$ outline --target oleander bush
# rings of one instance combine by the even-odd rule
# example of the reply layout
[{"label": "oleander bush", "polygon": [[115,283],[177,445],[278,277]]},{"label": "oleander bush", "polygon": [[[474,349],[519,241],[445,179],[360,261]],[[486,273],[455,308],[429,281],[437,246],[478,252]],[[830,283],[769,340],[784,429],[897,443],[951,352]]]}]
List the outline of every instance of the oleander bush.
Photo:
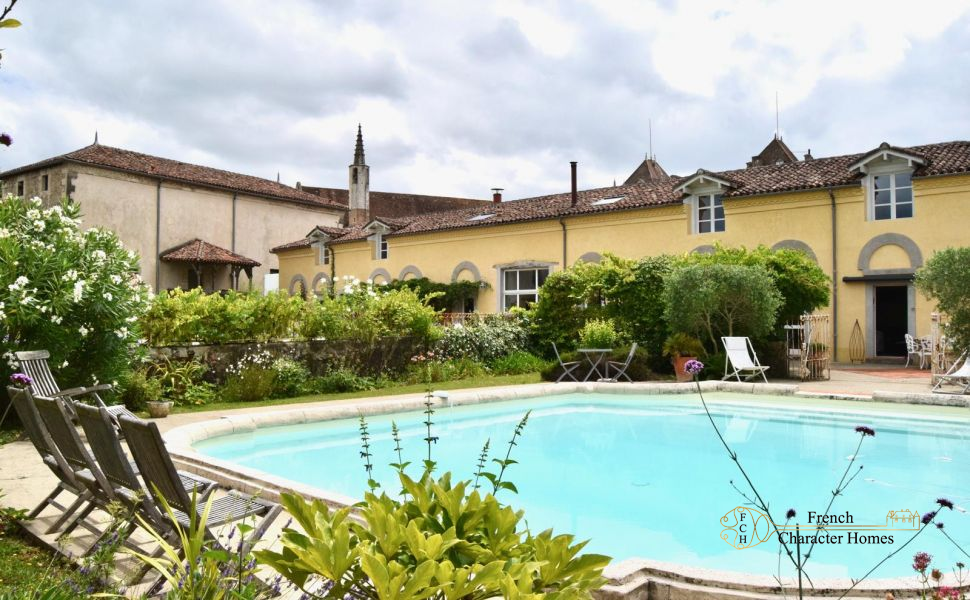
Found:
[{"label": "oleander bush", "polygon": [[79,207],[67,201],[47,208],[36,198],[29,200],[8,195],[0,200],[0,332],[0,351],[5,359],[0,366],[4,379],[16,368],[13,351],[47,349],[51,352],[50,364],[63,388],[116,381],[127,369],[139,337],[138,320],[147,308],[149,290],[139,277],[138,254],[125,248],[114,233],[100,228],[82,230]]}]

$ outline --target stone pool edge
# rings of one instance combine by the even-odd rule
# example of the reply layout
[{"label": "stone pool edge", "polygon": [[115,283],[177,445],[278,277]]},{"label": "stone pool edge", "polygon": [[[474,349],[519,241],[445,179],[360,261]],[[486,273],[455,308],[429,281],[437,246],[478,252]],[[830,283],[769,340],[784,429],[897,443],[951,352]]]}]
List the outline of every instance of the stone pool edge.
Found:
[{"label": "stone pool edge", "polygon": [[[321,500],[334,507],[344,507],[356,503],[355,499],[200,454],[191,446],[196,442],[216,436],[253,431],[257,428],[403,412],[423,408],[424,397],[410,395],[335,401],[330,404],[289,408],[226,416],[173,428],[164,435],[169,451],[178,466],[243,492],[278,501],[281,492],[292,492]],[[633,558],[611,563],[603,573],[610,582],[597,593],[602,598],[631,598],[702,599],[777,598],[782,591],[774,577],[708,569],[641,558]],[[687,394],[697,392],[695,383],[589,383],[549,383],[449,392],[451,405],[468,405],[573,393],[643,394]],[[705,381],[700,384],[704,392],[727,392],[791,396],[806,400],[821,399],[959,407],[970,407],[970,397],[933,394],[908,394],[876,391],[870,396],[831,393],[799,392],[797,385],[712,381]],[[880,598],[888,592],[908,594],[918,593],[921,589],[913,577],[869,579],[858,586],[852,594]],[[818,580],[810,596],[838,596],[853,583],[847,578]],[[794,581],[785,581],[785,589],[797,587]]]}]

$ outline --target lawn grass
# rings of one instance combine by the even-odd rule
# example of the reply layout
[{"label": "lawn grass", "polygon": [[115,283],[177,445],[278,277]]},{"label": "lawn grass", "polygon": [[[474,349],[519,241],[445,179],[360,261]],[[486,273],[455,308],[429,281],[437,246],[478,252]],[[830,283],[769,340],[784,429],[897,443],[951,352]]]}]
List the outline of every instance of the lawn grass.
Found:
[{"label": "lawn grass", "polygon": [[[256,402],[241,403],[237,402],[215,402],[197,406],[192,405],[173,407],[173,413],[184,413],[271,406],[349,399],[419,393],[425,392],[428,386],[424,384],[402,384],[378,389],[344,393],[310,395],[291,398],[268,399]],[[538,372],[517,375],[487,376],[431,384],[434,390],[450,390],[538,383],[542,381]]]},{"label": "lawn grass", "polygon": [[22,534],[15,523],[5,516],[0,515],[0,590],[8,591],[49,586],[62,578],[69,571],[60,558],[45,550],[31,544]]}]

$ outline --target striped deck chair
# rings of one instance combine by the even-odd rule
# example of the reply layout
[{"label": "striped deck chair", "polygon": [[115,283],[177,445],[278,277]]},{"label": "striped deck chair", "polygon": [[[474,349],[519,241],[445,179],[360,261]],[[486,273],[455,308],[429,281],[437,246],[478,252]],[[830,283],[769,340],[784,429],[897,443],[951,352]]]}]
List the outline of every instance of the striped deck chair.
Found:
[{"label": "striped deck chair", "polygon": [[50,353],[45,350],[37,351],[23,351],[14,353],[21,366],[21,370],[32,379],[31,391],[34,396],[53,397],[60,397],[71,401],[68,407],[71,411],[72,420],[74,419],[73,406],[80,398],[91,397],[97,405],[105,407],[116,422],[118,415],[125,414],[133,417],[136,416],[123,405],[114,405],[110,406],[104,403],[98,393],[112,389],[111,385],[101,384],[89,387],[80,387],[61,390],[56,381],[49,367]]},{"label": "striped deck chair", "polygon": [[[29,390],[15,387],[7,387],[7,394],[30,440],[39,453],[44,463],[58,479],[58,484],[27,516],[32,519],[37,517],[49,506],[62,513],[44,533],[49,534],[59,531],[66,524],[73,524],[71,520],[79,510],[90,504],[91,493],[83,483],[77,480],[74,472],[55,445],[41,419]],[[56,500],[64,491],[76,497],[71,504],[64,506]]]}]

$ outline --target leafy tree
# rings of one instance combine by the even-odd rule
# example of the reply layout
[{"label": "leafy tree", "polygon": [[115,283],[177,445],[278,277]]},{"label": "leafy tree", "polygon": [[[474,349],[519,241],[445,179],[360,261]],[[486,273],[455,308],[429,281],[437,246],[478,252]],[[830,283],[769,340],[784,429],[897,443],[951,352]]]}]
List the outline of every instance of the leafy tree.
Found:
[{"label": "leafy tree", "polygon": [[924,295],[936,302],[939,310],[947,315],[949,319],[947,334],[952,337],[959,348],[970,348],[970,247],[948,248],[935,253],[916,274],[915,284]]},{"label": "leafy tree", "polygon": [[588,289],[588,285],[583,283],[580,271],[574,268],[551,273],[544,282],[537,302],[533,304],[529,312],[535,349],[538,353],[548,356],[552,354],[551,344],[555,343],[561,352],[575,348],[578,340],[578,332],[589,318],[596,316],[601,311],[598,303],[591,306],[580,297],[579,289]]},{"label": "leafy tree", "polygon": [[715,351],[719,348],[718,336],[736,334],[757,337],[765,335],[771,331],[783,299],[766,267],[714,263],[689,264],[673,269],[665,280],[665,315],[672,329],[706,337],[711,343],[710,349]]},{"label": "leafy tree", "polygon": [[[672,268],[674,259],[666,254],[628,262],[628,268],[621,276],[611,277],[607,287],[607,302],[604,308],[607,316],[615,321],[619,330],[645,349],[655,369],[668,369],[670,364],[661,359],[663,343],[668,334],[668,324],[664,313],[665,307],[663,294],[665,277]],[[608,254],[604,262],[618,260]]]},{"label": "leafy tree", "polygon": [[773,331],[778,332],[784,324],[796,321],[801,315],[827,305],[830,298],[830,279],[822,269],[805,253],[792,249],[783,249],[773,250],[762,245],[752,250],[741,247],[728,248],[718,245],[711,254],[691,254],[682,259],[685,264],[730,264],[746,266],[760,266],[767,269],[783,299]]},{"label": "leafy tree", "polygon": [[8,196],[0,201],[0,350],[6,360],[6,368],[16,368],[13,351],[47,349],[51,354],[51,363],[62,387],[112,381],[126,370],[139,336],[138,319],[148,305],[148,287],[140,280],[137,253],[125,249],[114,232],[96,228],[81,231],[78,205],[67,202],[44,210],[39,199],[29,200]]}]

